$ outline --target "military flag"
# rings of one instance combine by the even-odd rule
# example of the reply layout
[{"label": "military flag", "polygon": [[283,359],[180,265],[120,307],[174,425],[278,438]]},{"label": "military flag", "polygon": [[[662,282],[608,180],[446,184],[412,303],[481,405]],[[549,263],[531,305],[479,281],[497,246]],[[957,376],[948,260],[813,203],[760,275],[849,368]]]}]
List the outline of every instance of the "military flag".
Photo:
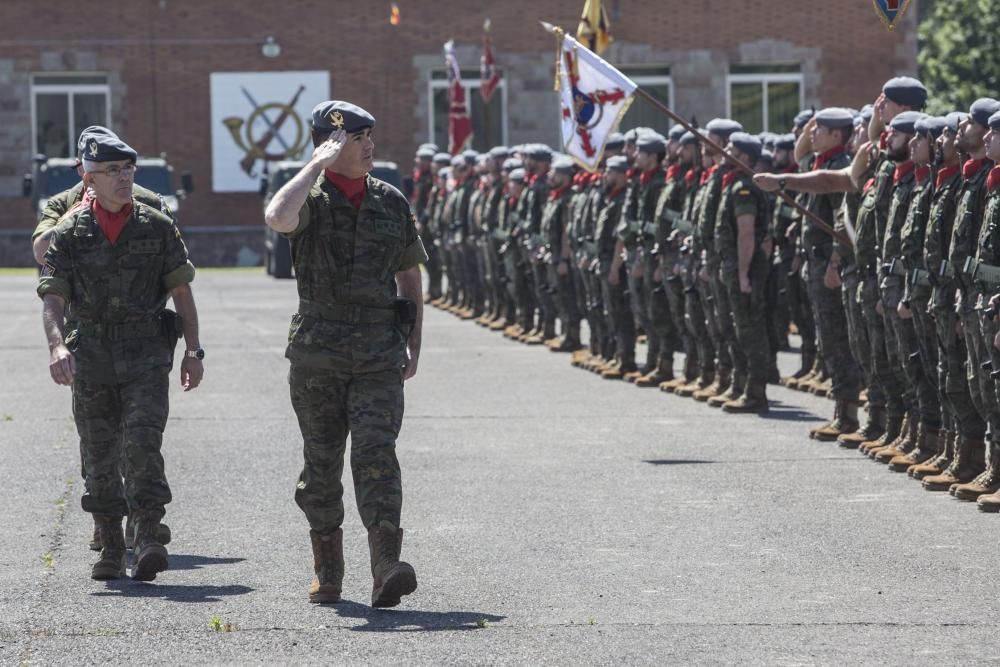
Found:
[{"label": "military flag", "polygon": [[483,46],[483,52],[481,58],[481,72],[480,93],[483,101],[488,103],[499,84],[500,80],[500,72],[496,66],[492,50],[491,38],[489,34],[490,28],[490,20],[486,19],[484,23]]},{"label": "military flag", "polygon": [[577,31],[576,39],[598,55],[604,52],[612,40],[610,33],[610,22],[603,6],[601,0],[585,0],[583,12]]},{"label": "military flag", "polygon": [[558,51],[556,86],[560,93],[562,142],[564,151],[590,172],[596,170],[600,164],[608,136],[613,133],[632,102],[637,85],[604,60],[558,28],[552,28],[558,38],[562,35]]},{"label": "military flag", "polygon": [[465,89],[462,84],[461,73],[454,50],[454,40],[449,40],[444,46],[444,54],[449,85],[448,91],[449,103],[449,112],[448,127],[449,137],[448,152],[454,155],[464,150],[471,141],[473,133],[471,121],[468,114],[465,95]]}]

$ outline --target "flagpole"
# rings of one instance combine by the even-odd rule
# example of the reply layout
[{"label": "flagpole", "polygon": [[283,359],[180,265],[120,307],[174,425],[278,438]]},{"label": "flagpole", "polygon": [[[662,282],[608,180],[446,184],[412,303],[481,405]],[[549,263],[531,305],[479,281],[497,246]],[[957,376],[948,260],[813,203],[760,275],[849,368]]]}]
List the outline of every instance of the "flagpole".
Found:
[{"label": "flagpole", "polygon": [[[668,107],[641,87],[636,87],[635,94],[643,98],[657,109],[668,116],[687,130],[700,142],[713,148],[723,155],[725,159],[742,171],[752,176],[755,174],[754,170],[742,161],[727,153],[722,146],[705,136]],[[779,198],[813,223],[821,230],[836,240],[850,247],[854,247],[850,237],[836,230],[824,221],[815,213],[805,208],[783,190],[779,190],[775,192]]]}]

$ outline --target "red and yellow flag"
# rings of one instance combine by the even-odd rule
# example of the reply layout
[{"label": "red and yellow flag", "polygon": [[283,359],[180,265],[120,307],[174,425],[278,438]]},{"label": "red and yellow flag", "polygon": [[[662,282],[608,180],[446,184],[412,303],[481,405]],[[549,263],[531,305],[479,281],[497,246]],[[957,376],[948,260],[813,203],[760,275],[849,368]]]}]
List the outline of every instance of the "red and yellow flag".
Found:
[{"label": "red and yellow flag", "polygon": [[592,51],[599,55],[603,53],[612,41],[610,33],[610,22],[603,6],[601,0],[585,0],[583,12],[577,31],[576,39]]}]

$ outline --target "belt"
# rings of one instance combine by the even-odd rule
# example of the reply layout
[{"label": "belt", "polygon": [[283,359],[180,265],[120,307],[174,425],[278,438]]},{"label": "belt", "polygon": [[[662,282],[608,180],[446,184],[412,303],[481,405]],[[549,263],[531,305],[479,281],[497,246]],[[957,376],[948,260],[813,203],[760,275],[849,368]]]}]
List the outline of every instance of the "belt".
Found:
[{"label": "belt", "polygon": [[396,313],[394,307],[377,307],[354,304],[321,304],[300,299],[298,310],[299,314],[332,321],[357,324],[387,324],[396,322]]},{"label": "belt", "polygon": [[657,225],[655,222],[647,221],[642,223],[641,228],[641,234],[648,236],[655,237],[656,233]]},{"label": "belt", "polygon": [[882,265],[883,274],[886,276],[901,276],[905,277],[907,273],[903,263],[902,259],[897,257]]},{"label": "belt", "polygon": [[78,322],[77,330],[82,334],[96,336],[112,341],[128,340],[157,337],[163,334],[162,314],[158,314],[152,319],[142,321],[115,323],[83,321]]},{"label": "belt", "polygon": [[825,246],[812,246],[806,250],[807,256],[810,259],[828,260],[832,254],[832,247],[823,245]]},{"label": "belt", "polygon": [[956,273],[952,264],[947,260],[942,260],[941,264],[939,268],[939,276],[949,279],[954,278],[955,274]]},{"label": "belt", "polygon": [[931,286],[930,277],[930,272],[923,269],[915,268],[910,270],[908,277],[909,284],[913,286],[923,286],[927,287]]}]

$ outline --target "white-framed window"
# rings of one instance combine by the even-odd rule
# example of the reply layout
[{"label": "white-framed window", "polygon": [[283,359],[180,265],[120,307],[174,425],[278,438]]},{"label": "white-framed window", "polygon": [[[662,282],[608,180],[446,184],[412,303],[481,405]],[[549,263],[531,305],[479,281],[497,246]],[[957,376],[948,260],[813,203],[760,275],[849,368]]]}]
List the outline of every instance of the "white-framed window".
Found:
[{"label": "white-framed window", "polygon": [[[479,70],[461,70],[462,84],[465,89],[467,110],[473,126],[473,137],[471,148],[480,152],[486,151],[495,146],[508,144],[508,115],[506,79],[502,76],[488,104],[484,103],[479,89],[481,83]],[[433,71],[428,82],[428,131],[429,141],[437,144],[443,150],[447,150],[448,138],[448,83],[446,70],[442,69]]]},{"label": "white-framed window", "polygon": [[[618,69],[646,92],[659,100],[669,108],[674,109],[673,89],[669,66],[623,66]],[[641,96],[636,96],[621,122],[619,127],[622,132],[637,127],[649,127],[666,136],[673,125],[673,121]]]},{"label": "white-framed window", "polygon": [[765,132],[785,133],[791,131],[794,116],[803,108],[803,76],[799,64],[735,65],[730,66],[727,83],[727,116],[741,123],[748,132],[754,134]]},{"label": "white-framed window", "polygon": [[76,157],[76,141],[80,131],[91,125],[110,126],[110,88],[107,75],[101,74],[86,74],[66,73],[62,74],[37,74],[32,77],[31,88],[31,107],[33,151],[51,157]]}]

